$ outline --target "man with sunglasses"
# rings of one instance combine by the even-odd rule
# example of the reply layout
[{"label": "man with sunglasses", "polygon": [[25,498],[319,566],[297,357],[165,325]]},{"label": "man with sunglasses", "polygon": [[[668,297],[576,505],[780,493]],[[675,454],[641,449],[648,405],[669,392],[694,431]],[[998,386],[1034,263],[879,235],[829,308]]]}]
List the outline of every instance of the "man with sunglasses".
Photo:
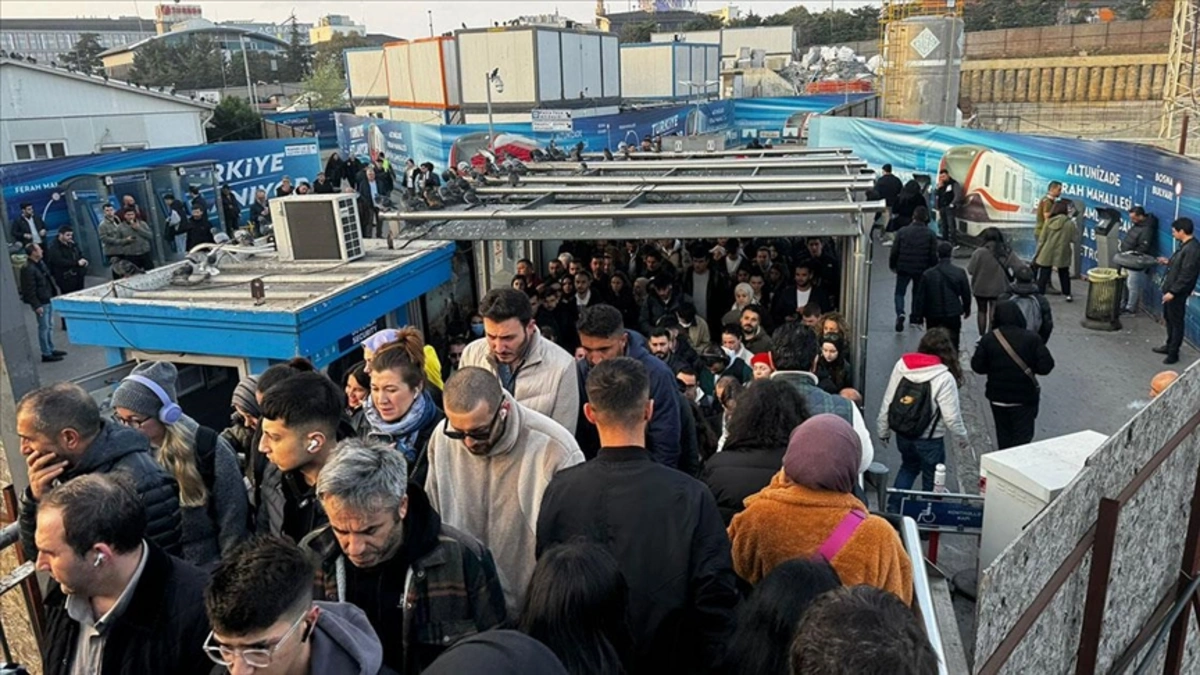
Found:
[{"label": "man with sunglasses", "polygon": [[443,522],[476,537],[492,551],[510,614],[514,615],[520,607],[535,564],[535,528],[543,493],[556,473],[585,460],[575,439],[558,422],[522,405],[505,390],[493,374],[479,367],[462,368],[447,382],[443,397],[446,419],[432,437],[428,446],[429,470],[425,487],[432,508],[440,514]]},{"label": "man with sunglasses", "polygon": [[85,475],[121,472],[129,477],[146,510],[146,537],[172,555],[181,553],[181,517],[177,483],[155,460],[147,440],[141,433],[118,422],[104,419],[96,402],[84,389],[72,383],[63,382],[41,388],[27,394],[18,402],[16,425],[21,451],[27,462],[29,486],[21,495],[19,517],[22,543],[27,556],[37,555],[34,533],[38,504],[55,485],[68,483]]},{"label": "man with sunglasses", "polygon": [[72,480],[51,490],[39,503],[36,522],[37,568],[54,579],[45,601],[46,618],[42,656],[46,675],[73,675],[77,673],[161,673],[200,675],[210,670],[200,651],[209,626],[201,607],[206,576],[200,569],[169,555],[145,539],[146,513],[136,491],[125,476],[92,474]]},{"label": "man with sunglasses", "polygon": [[349,604],[313,602],[314,564],[309,556],[296,545],[280,537],[263,535],[240,544],[229,552],[213,572],[212,578],[204,592],[204,605],[213,628],[203,645],[209,659],[235,675],[292,675],[303,674],[390,675],[395,672],[383,665],[383,649],[377,636],[361,609]]},{"label": "man with sunglasses", "polygon": [[491,553],[474,537],[443,523],[419,484],[409,483],[405,455],[382,443],[350,439],[341,442],[329,462],[321,469],[316,491],[330,524],[307,537],[300,547],[315,551],[320,561],[318,598],[348,602],[362,609],[384,644],[384,664],[402,673],[422,672],[455,640],[501,625],[506,616],[504,596]]}]

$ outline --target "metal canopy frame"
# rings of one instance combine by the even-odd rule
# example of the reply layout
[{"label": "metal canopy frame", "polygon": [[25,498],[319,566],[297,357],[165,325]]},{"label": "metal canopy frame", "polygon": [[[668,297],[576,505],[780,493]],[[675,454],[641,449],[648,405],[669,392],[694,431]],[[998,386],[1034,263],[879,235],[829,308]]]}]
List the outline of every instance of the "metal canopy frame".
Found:
[{"label": "metal canopy frame", "polygon": [[[662,159],[712,158],[721,157],[756,158],[774,157],[827,155],[848,156],[853,155],[853,150],[846,148],[818,148],[796,145],[782,145],[769,148],[750,149],[746,148],[706,151],[674,151],[648,152],[635,150],[626,157],[620,153],[613,151],[614,161],[657,161]],[[597,152],[586,152],[581,155],[586,160],[600,160],[604,158],[603,153]]]},{"label": "metal canopy frame", "polygon": [[593,162],[582,168],[579,162],[546,162],[527,165],[531,173],[517,177],[515,183],[490,179],[475,191],[484,203],[430,211],[382,212],[383,221],[398,222],[401,238],[471,240],[485,243],[476,249],[485,291],[492,278],[489,254],[504,241],[615,239],[798,237],[838,237],[842,268],[841,309],[858,335],[853,359],[858,389],[864,391],[871,221],[887,207],[883,201],[865,199],[874,177],[861,159],[840,151],[836,153],[813,152],[755,158],[717,157],[678,158],[656,153],[653,160]]}]

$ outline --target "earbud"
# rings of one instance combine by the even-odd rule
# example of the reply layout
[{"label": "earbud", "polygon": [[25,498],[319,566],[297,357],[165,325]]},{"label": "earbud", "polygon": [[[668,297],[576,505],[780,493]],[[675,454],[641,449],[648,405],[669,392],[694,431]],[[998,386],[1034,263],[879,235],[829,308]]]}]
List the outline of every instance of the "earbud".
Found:
[{"label": "earbud", "polygon": [[103,563],[105,559],[105,555],[102,553],[98,553],[94,561],[93,566],[98,568]]},{"label": "earbud", "polygon": [[311,439],[306,447],[306,451],[311,453],[315,451],[319,447],[319,443],[317,439]]}]

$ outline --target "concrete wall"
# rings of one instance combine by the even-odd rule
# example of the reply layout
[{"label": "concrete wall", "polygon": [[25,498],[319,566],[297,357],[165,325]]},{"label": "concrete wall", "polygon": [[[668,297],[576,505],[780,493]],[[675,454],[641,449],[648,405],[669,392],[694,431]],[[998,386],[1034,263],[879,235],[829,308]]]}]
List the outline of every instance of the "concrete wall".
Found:
[{"label": "concrete wall", "polygon": [[[1115,498],[1142,467],[1196,413],[1200,392],[1200,365],[1193,365],[1176,383],[1140,412],[1097,450],[1075,481],[980,575],[975,669],[982,667],[1065,558],[1095,522],[1100,498]],[[1191,500],[1200,462],[1200,430],[1190,434],[1122,509],[1119,519],[1096,672],[1107,672],[1149,619],[1160,599],[1178,578]],[[1072,673],[1080,636],[1091,556],[1090,552],[1033,625],[1001,671],[1005,673]],[[1200,669],[1200,642],[1195,621],[1191,621],[1182,672],[1195,673]],[[1162,672],[1161,664],[1150,672]]]},{"label": "concrete wall", "polygon": [[[969,32],[966,41],[966,59],[1027,58],[1072,55],[1135,54],[1167,54],[1172,29],[1170,20],[1132,21]],[[850,47],[860,55],[869,57],[879,52],[878,39],[841,44]],[[806,51],[810,45],[801,40],[800,52]]]},{"label": "concrete wall", "polygon": [[1167,76],[1167,55],[1162,54],[1080,57],[1058,57],[1031,59],[969,60],[963,63],[959,94],[977,103],[998,102],[1031,103],[1056,102],[1161,101]]}]

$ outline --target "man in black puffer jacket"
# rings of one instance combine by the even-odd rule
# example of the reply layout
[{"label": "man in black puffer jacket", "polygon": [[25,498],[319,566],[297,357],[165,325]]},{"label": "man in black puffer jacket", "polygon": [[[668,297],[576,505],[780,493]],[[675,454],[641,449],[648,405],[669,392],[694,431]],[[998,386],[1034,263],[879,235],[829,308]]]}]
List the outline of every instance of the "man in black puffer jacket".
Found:
[{"label": "man in black puffer jacket", "polygon": [[146,509],[146,537],[172,555],[180,555],[181,525],[177,483],[154,459],[147,440],[135,430],[103,420],[96,402],[84,389],[72,383],[63,382],[38,389],[25,395],[17,405],[17,431],[22,440],[21,450],[27,461],[30,486],[21,494],[19,519],[21,540],[27,557],[33,558],[38,554],[34,539],[38,501],[54,486],[84,475],[123,472],[133,484]]},{"label": "man in black puffer jacket", "polygon": [[971,296],[970,282],[965,271],[954,265],[951,259],[953,245],[947,241],[937,243],[938,264],[925,271],[914,293],[912,322],[916,323],[925,322],[926,328],[945,327],[950,333],[955,349],[959,349],[962,321],[970,316]]},{"label": "man in black puffer jacket", "polygon": [[[1025,318],[1020,309],[1012,301],[1001,301],[996,304],[993,315],[994,330],[982,337],[971,360],[972,370],[987,376],[985,395],[990,402],[996,427],[998,450],[1032,442],[1040,398],[1040,386],[1035,376],[1048,374],[1054,369],[1054,359],[1039,336],[1025,327]],[[1024,367],[1016,361],[1004,346],[1005,342],[1024,363]]]},{"label": "man in black puffer jacket", "polygon": [[[938,261],[937,249],[938,237],[928,226],[929,215],[926,207],[917,207],[913,213],[912,222],[900,229],[889,256],[889,267],[896,274],[895,297],[896,324],[895,328],[897,332],[903,331],[905,317],[904,306],[909,282],[914,284],[914,305],[922,276],[926,270],[936,265]],[[919,323],[914,306],[913,322]]]}]

